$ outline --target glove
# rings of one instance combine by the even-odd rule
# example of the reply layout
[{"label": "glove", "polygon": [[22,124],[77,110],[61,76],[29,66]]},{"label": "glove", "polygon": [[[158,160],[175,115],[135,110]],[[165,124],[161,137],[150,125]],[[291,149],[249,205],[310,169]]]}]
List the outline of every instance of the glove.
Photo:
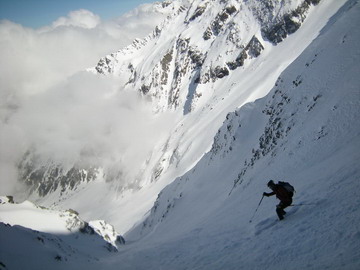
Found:
[{"label": "glove", "polygon": [[263,191],[263,196],[267,196],[268,198],[268,193],[264,192]]}]

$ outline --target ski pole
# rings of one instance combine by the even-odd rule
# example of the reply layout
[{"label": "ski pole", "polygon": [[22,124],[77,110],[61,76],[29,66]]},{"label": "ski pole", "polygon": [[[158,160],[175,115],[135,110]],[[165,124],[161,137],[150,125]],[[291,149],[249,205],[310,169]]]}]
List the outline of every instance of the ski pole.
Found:
[{"label": "ski pole", "polygon": [[251,223],[260,205],[264,197],[264,195],[263,195],[254,213],[249,222],[250,223]]}]

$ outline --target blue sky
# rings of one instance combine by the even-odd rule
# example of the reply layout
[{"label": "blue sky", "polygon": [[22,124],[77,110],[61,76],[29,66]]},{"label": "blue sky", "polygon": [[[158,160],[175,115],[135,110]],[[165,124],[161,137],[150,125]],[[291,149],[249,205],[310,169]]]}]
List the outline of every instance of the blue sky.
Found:
[{"label": "blue sky", "polygon": [[157,2],[154,0],[0,0],[0,19],[6,19],[22,25],[28,27],[36,28],[51,24],[51,23],[61,16],[66,16],[71,11],[81,9],[86,9],[100,16],[102,20],[105,20],[118,17],[141,4],[146,3]]}]

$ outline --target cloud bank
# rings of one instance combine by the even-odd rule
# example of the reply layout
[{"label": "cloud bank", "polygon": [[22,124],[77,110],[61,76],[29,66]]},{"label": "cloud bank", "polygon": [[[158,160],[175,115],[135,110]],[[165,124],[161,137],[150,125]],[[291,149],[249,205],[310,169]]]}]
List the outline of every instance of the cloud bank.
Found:
[{"label": "cloud bank", "polygon": [[100,24],[101,20],[99,16],[94,14],[90,11],[83,9],[79,9],[81,10],[72,11],[69,13],[67,17],[61,17],[52,23],[52,27],[55,28],[61,26],[75,26],[83,28],[90,29],[94,28],[98,25]]},{"label": "cloud bank", "polygon": [[149,104],[139,98],[136,92],[126,92],[121,89],[116,79],[104,78],[82,71],[95,65],[102,56],[118,50],[131,43],[134,38],[146,36],[164,18],[155,11],[149,12],[149,5],[145,5],[134,11],[113,21],[102,22],[99,16],[87,10],[78,10],[56,20],[49,26],[39,29],[27,28],[9,21],[0,21],[0,56],[2,60],[0,67],[0,194],[12,194],[16,188],[17,166],[28,149],[34,149],[41,157],[63,163],[83,162],[87,164],[95,164],[110,168],[121,166],[132,175],[136,173],[131,168],[141,164],[166,126],[167,120],[159,116],[153,116]]}]

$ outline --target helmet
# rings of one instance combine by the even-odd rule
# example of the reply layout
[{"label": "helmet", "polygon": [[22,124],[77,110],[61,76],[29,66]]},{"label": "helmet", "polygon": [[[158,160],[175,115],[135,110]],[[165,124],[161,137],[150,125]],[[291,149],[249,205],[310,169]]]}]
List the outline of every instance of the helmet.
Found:
[{"label": "helmet", "polygon": [[272,180],[270,180],[267,184],[268,187],[270,188],[270,187],[275,185],[274,181]]}]

